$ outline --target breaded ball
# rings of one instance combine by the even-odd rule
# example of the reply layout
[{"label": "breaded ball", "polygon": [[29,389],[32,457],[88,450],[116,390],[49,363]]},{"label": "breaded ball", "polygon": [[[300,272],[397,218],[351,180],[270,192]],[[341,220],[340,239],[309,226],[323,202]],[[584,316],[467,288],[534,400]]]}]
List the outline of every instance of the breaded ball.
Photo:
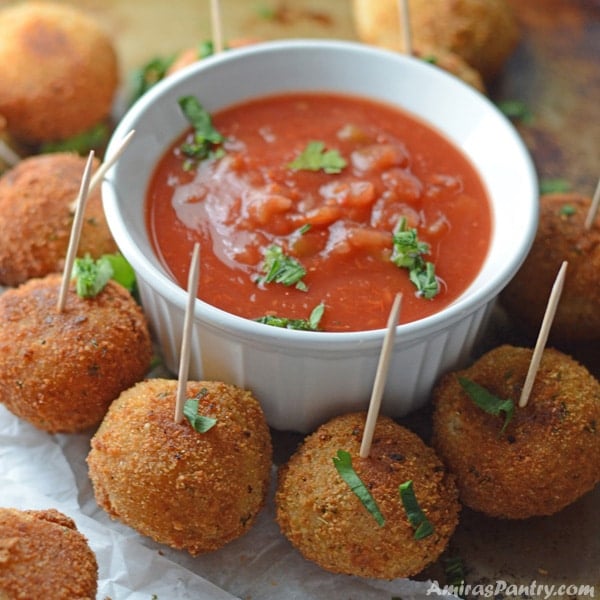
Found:
[{"label": "breaded ball", "polygon": [[0,295],[0,401],[15,415],[48,432],[78,432],[98,424],[102,419],[110,403],[124,390],[143,378],[149,369],[152,353],[150,334],[144,314],[129,292],[123,287],[111,280],[95,298],[82,298],[78,296],[72,283],[67,295],[65,309],[61,312],[57,311],[61,274],[52,274],[43,278],[33,279],[19,287],[10,289]]},{"label": "breaded ball", "polygon": [[[197,47],[188,47],[179,52],[167,70],[166,75],[170,75],[202,59],[201,49],[198,45]],[[225,49],[234,49],[258,43],[263,40],[257,38],[238,38],[228,42]]]},{"label": "breaded ball", "polygon": [[0,508],[0,597],[4,600],[95,600],[97,592],[98,570],[96,558],[86,539],[77,529],[73,520],[55,509],[41,511]]},{"label": "breaded ball", "polygon": [[31,1],[12,4],[0,10],[0,113],[6,117],[9,130],[16,138],[33,144],[44,142],[63,140],[88,129],[107,118],[110,114],[119,79],[119,71],[116,52],[111,39],[95,20],[75,6],[61,3]]},{"label": "breaded ball", "polygon": [[272,456],[270,432],[260,405],[250,392],[221,382],[196,381],[187,383],[187,398],[198,398],[198,415],[216,419],[214,426],[204,433],[197,432],[185,418],[178,424],[174,419],[177,385],[175,380],[148,379],[123,393],[112,405],[92,441],[87,460],[97,502],[111,516],[160,543],[187,551],[193,555],[217,549],[248,531],[264,505],[269,484]]},{"label": "breaded ball", "polygon": [[[461,57],[481,74],[484,80],[489,81],[497,75],[515,48],[519,38],[519,29],[507,0],[409,0],[412,41],[415,47],[432,47],[451,52]],[[396,50],[404,50],[404,42],[397,0],[353,0],[352,6],[353,18],[357,35],[363,42]]]},{"label": "breaded ball", "polygon": [[584,225],[591,203],[591,198],[575,193],[557,193],[540,196],[540,215],[537,233],[530,252],[517,274],[501,294],[501,302],[511,317],[529,335],[537,334],[543,319],[549,295],[562,262],[568,261],[564,287],[549,336],[552,343],[562,348],[581,342],[600,340],[600,214],[597,215],[592,227],[586,230]]},{"label": "breaded ball", "polygon": [[[279,469],[276,497],[276,517],[282,532],[305,557],[329,571],[351,575],[390,579],[415,575],[438,558],[446,546],[457,524],[460,509],[454,482],[434,452],[415,434],[386,417],[379,416],[368,458],[359,458],[366,413],[352,413],[334,418],[308,436],[288,462]],[[339,449],[350,453],[354,470],[371,493],[385,520],[381,527],[339,474],[333,461]],[[411,480],[417,501],[434,528],[433,534],[421,539],[415,539],[415,530],[409,521],[399,493],[399,485]]]},{"label": "breaded ball", "polygon": [[[522,408],[517,406],[532,356],[531,349],[503,345],[485,354],[469,368],[444,376],[434,390],[433,445],[456,478],[462,502],[473,509],[494,517],[517,519],[554,514],[592,489],[600,480],[600,384],[588,371],[569,356],[551,348],[545,349],[528,404]],[[492,415],[479,408],[458,382],[459,376],[475,382],[502,400],[514,400],[514,416],[503,433],[504,414]]]},{"label": "breaded ball", "polygon": [[[57,153],[32,156],[23,160],[0,177],[0,285],[16,286],[31,278],[40,277],[62,270],[69,243],[74,215],[74,205],[78,195],[87,159],[71,153]],[[96,189],[89,195],[78,248],[78,252],[81,256],[88,254],[94,258],[117,252],[117,246],[108,228],[102,206],[100,191]],[[96,160],[94,170],[100,165]]]},{"label": "breaded ball", "polygon": [[486,94],[486,86],[479,72],[468,64],[463,58],[456,54],[443,49],[429,48],[413,48],[413,55],[440,68],[445,71],[458,78],[481,93]]}]

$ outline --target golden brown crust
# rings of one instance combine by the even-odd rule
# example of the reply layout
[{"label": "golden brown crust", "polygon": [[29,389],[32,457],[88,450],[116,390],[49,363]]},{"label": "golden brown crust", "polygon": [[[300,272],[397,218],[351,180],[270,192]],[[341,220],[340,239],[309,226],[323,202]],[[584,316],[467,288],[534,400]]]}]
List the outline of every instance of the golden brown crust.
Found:
[{"label": "golden brown crust", "polygon": [[91,18],[76,7],[52,2],[23,2],[6,7],[0,11],[0,111],[7,118],[9,131],[17,138],[32,143],[61,140],[86,130],[109,115],[119,79],[116,51],[108,34]]},{"label": "golden brown crust", "polygon": [[[480,73],[484,80],[490,80],[497,75],[517,44],[519,36],[518,27],[508,3],[503,0],[409,0],[412,40],[415,47],[432,47],[446,50],[459,56]],[[358,37],[364,42],[400,51],[405,49],[397,0],[353,0],[353,17]]]},{"label": "golden brown crust", "polygon": [[124,392],[112,405],[92,441],[88,459],[89,471],[98,503],[112,516],[158,542],[196,554],[216,549],[246,532],[253,524],[265,501],[269,483],[272,460],[271,437],[261,407],[251,393],[220,382],[188,382],[187,397],[202,396],[199,401],[199,414],[217,418],[217,424],[204,434],[196,432],[186,420],[179,424],[174,422],[176,380],[149,379]]},{"label": "golden brown crust", "polygon": [[92,600],[96,598],[98,574],[96,559],[85,538],[77,529],[72,519],[54,509],[43,511],[25,511],[9,508],[0,508],[0,597],[16,600]]},{"label": "golden brown crust", "polygon": [[459,55],[440,48],[414,48],[413,53],[416,56],[436,66],[460,79],[481,93],[486,94],[486,86],[479,72],[471,66]]},{"label": "golden brown crust", "polygon": [[99,295],[91,299],[79,298],[72,285],[68,293],[65,310],[59,313],[56,308],[62,275],[53,274],[41,279],[33,279],[18,288],[11,289],[0,295],[0,399],[10,411],[41,429],[50,432],[68,432],[81,431],[99,423],[111,402],[123,391],[146,375],[153,354],[147,322],[140,308],[127,290],[111,280]]},{"label": "golden brown crust", "polygon": [[[86,163],[86,158],[68,153],[31,156],[25,159],[0,177],[0,285],[14,286],[34,277],[40,277],[62,270],[69,242],[74,214],[74,204],[78,195]],[[117,252],[117,247],[107,225],[102,206],[100,191],[95,189],[88,197],[77,255],[84,256],[87,252],[96,259],[103,254]],[[100,164],[96,160],[94,170]]]},{"label": "golden brown crust", "polygon": [[504,345],[489,352],[467,369],[444,376],[434,390],[433,445],[456,477],[462,503],[489,516],[515,519],[554,514],[594,487],[600,480],[600,385],[585,368],[568,356],[550,348],[545,350],[527,407],[515,409],[515,415],[503,435],[501,429],[505,417],[490,415],[479,408],[462,389],[457,378],[461,376],[476,382],[501,399],[512,399],[517,403],[532,355],[532,350]]},{"label": "golden brown crust", "polygon": [[565,284],[550,333],[550,341],[560,347],[579,342],[600,340],[600,213],[596,218],[591,228],[586,231],[584,224],[592,199],[576,193],[543,195],[540,199],[540,217],[538,229],[532,248],[520,270],[501,294],[501,303],[528,335],[536,334],[540,327],[552,287],[563,261],[568,261]]},{"label": "golden brown crust", "polygon": [[[199,47],[189,47],[180,51],[175,58],[173,62],[168,69],[166,75],[170,75],[196,62],[202,58],[199,53]],[[257,38],[237,38],[239,39],[230,40],[227,44],[227,49],[234,49],[257,43],[263,40]]]},{"label": "golden brown crust", "polygon": [[[352,413],[335,418],[320,427],[308,437],[288,462],[280,468],[276,496],[277,520],[283,533],[303,555],[329,571],[369,577],[387,578],[406,577],[416,574],[437,558],[445,548],[458,522],[459,507],[456,487],[432,449],[425,445],[418,436],[385,417],[379,417],[369,457],[361,460],[359,453],[365,419],[364,413]],[[381,528],[337,472],[332,460],[340,449],[350,452],[354,469],[370,491],[385,519],[385,525]],[[411,479],[418,502],[435,529],[434,534],[421,540],[415,540],[413,528],[408,521],[399,495],[398,486]]]}]

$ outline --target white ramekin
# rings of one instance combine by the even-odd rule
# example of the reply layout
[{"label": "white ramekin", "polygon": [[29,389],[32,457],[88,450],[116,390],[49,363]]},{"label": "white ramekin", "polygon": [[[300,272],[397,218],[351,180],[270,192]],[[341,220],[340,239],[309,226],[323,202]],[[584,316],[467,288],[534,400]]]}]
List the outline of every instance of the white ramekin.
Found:
[{"label": "white ramekin", "polygon": [[[153,252],[144,217],[146,189],[154,166],[170,144],[189,126],[176,103],[180,96],[195,94],[209,112],[252,97],[287,91],[328,91],[365,96],[397,105],[436,127],[468,156],[481,175],[492,202],[493,229],[490,249],[477,279],[454,303],[433,316],[399,326],[381,411],[398,418],[426,403],[433,385],[443,372],[466,364],[496,298],[521,265],[530,248],[537,227],[538,211],[537,177],[530,156],[513,126],[488,99],[446,72],[424,61],[357,43],[325,40],[291,40],[260,43],[205,59],[158,83],[125,114],[110,141],[108,155],[133,128],[135,135],[124,154],[106,176],[102,189],[106,217],[119,248],[136,271],[142,302],[169,369],[177,374],[187,292],[175,283]],[[380,330],[346,333],[296,331],[267,326],[229,314],[197,299],[190,371],[190,378],[222,380],[252,390],[262,404],[269,424],[276,429],[307,432],[334,415],[368,406],[384,333]]]}]

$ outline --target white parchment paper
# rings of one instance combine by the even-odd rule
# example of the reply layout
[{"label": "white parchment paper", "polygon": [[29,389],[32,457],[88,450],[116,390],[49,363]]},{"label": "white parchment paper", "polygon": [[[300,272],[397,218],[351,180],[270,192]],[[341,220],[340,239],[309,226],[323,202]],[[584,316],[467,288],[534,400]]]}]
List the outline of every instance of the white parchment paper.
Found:
[{"label": "white parchment paper", "polygon": [[407,600],[427,598],[432,583],[408,580],[380,581],[331,574],[303,558],[281,534],[274,519],[273,488],[267,506],[250,532],[217,551],[196,557],[158,544],[110,518],[96,504],[85,461],[89,448],[90,434],[51,435],[38,430],[13,415],[0,404],[0,505],[24,509],[56,508],[71,517],[88,540],[99,562],[99,585],[98,600],[149,600],[154,597],[160,600],[194,599],[293,600],[390,600],[397,597]]}]

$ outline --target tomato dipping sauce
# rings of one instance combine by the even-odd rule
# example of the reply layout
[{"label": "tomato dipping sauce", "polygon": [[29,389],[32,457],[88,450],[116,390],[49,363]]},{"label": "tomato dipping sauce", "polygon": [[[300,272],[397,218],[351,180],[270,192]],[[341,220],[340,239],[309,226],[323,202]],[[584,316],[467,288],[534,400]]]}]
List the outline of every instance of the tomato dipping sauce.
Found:
[{"label": "tomato dipping sauce", "polygon": [[[158,163],[147,191],[146,222],[156,254],[180,285],[186,288],[191,252],[196,241],[201,243],[201,269],[198,296],[206,302],[238,316],[254,319],[269,315],[293,319],[307,319],[317,304],[325,305],[318,329],[339,332],[384,328],[395,294],[403,293],[400,323],[410,322],[438,312],[462,294],[479,272],[489,247],[492,224],[491,210],[487,192],[477,172],[465,155],[434,128],[395,107],[362,98],[322,93],[293,93],[259,98],[210,114],[214,128],[224,137],[221,154],[192,164],[181,153],[181,144],[192,139],[191,128],[173,143]],[[409,270],[393,263],[394,233],[401,219],[428,248],[422,259],[433,264],[439,292],[429,300],[409,279]],[[265,258],[275,248],[305,269],[300,286],[264,281]],[[298,165],[311,165],[311,156],[317,170],[307,170]],[[332,164],[332,173],[317,167]]]}]

